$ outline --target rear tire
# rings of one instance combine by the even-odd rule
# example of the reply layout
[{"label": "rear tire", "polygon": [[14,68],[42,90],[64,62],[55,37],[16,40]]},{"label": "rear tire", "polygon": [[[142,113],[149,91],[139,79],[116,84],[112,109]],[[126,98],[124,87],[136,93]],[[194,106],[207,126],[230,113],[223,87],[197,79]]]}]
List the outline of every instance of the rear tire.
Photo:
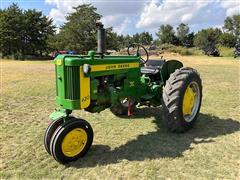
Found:
[{"label": "rear tire", "polygon": [[166,123],[169,130],[173,132],[184,132],[192,128],[197,118],[201,106],[202,94],[202,85],[200,77],[196,70],[187,67],[183,67],[179,69],[172,73],[170,77],[166,82],[166,84],[163,89],[162,105],[163,109],[163,118]]}]

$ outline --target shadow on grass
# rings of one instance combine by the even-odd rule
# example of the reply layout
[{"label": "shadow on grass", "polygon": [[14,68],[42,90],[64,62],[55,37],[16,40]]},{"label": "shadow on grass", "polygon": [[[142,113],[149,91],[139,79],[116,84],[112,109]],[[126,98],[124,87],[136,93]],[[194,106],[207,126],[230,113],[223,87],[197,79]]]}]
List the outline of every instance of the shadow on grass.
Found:
[{"label": "shadow on grass", "polygon": [[93,167],[97,165],[105,165],[117,163],[122,160],[126,159],[130,161],[143,161],[146,159],[155,159],[167,157],[174,158],[183,156],[184,151],[192,149],[191,144],[208,143],[214,142],[213,138],[233,133],[240,130],[240,123],[234,120],[230,119],[221,119],[217,117],[205,114],[199,114],[198,121],[193,129],[183,134],[176,134],[168,132],[162,123],[161,112],[159,109],[153,108],[144,108],[136,111],[134,118],[153,117],[155,118],[154,122],[155,122],[157,126],[156,131],[147,133],[146,135],[140,135],[134,140],[129,141],[125,144],[115,149],[111,150],[109,146],[103,145],[93,145],[91,149],[87,155],[77,161],[68,164],[67,166],[72,166],[78,168],[89,167]]}]

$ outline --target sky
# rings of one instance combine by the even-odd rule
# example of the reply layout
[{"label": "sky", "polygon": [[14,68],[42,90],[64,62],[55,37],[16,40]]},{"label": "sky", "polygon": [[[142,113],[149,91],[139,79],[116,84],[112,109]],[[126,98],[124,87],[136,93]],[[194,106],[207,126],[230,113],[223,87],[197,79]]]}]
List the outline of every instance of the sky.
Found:
[{"label": "sky", "polygon": [[191,30],[195,32],[204,28],[213,27],[222,27],[225,17],[240,14],[240,0],[166,0],[0,0],[0,8],[5,8],[14,2],[24,9],[35,9],[43,11],[43,13],[53,19],[55,24],[59,27],[65,22],[65,14],[73,12],[72,7],[86,3],[90,3],[97,7],[97,12],[103,16],[101,21],[105,24],[105,27],[113,27],[113,30],[119,34],[134,34],[138,32],[148,31],[154,35],[161,24],[169,24],[175,27],[181,23],[185,23],[189,25]]}]

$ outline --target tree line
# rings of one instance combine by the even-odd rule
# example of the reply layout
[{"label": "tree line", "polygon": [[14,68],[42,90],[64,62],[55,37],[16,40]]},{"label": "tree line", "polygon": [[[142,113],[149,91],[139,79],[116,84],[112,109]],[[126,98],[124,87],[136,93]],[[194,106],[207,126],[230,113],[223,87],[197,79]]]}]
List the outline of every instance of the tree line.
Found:
[{"label": "tree line", "polygon": [[[90,4],[86,4],[75,7],[73,13],[66,15],[66,21],[59,29],[58,33],[56,33],[56,28],[53,24],[53,20],[46,16],[40,11],[33,9],[24,10],[19,8],[17,4],[13,4],[5,9],[0,9],[0,56],[14,56],[14,58],[18,59],[24,58],[25,55],[31,55],[40,56],[47,55],[55,50],[74,50],[80,53],[84,53],[89,50],[96,49],[96,22],[101,20],[102,16],[97,13],[97,9]],[[183,23],[179,24],[175,30],[170,24],[161,25],[156,33],[156,39],[148,32],[137,33],[133,35],[119,35],[113,31],[113,28],[107,28],[106,45],[107,49],[116,50],[122,49],[132,43],[139,43],[145,45],[158,45],[167,43],[179,46],[191,47],[195,46],[201,48],[208,45],[214,45],[219,44],[228,47],[233,47],[240,36],[240,15],[235,15],[225,19],[223,28],[213,28],[203,29],[196,33],[190,31],[189,25]]]},{"label": "tree line", "polygon": [[55,29],[52,19],[48,18],[39,11],[28,9],[30,10],[23,10],[18,7],[17,4],[13,4],[7,8],[0,11],[0,52],[2,56],[12,55],[16,58],[20,58],[21,56],[29,54],[34,55],[42,55],[49,51],[49,42],[48,44],[49,37],[54,35]]},{"label": "tree line", "polygon": [[223,31],[219,28],[213,28],[203,29],[199,31],[195,34],[192,32],[190,32],[190,29],[188,25],[183,23],[179,24],[175,32],[173,27],[170,25],[161,25],[158,32],[155,34],[159,37],[156,41],[157,44],[161,43],[162,44],[166,43],[175,45],[179,45],[187,47],[191,47],[196,46],[194,47],[204,48],[205,46],[214,45],[218,44],[227,47],[234,47],[237,41],[240,37],[240,15],[235,15],[231,17],[227,17],[224,22]]},{"label": "tree line", "polygon": [[[100,21],[102,16],[96,12],[97,9],[91,5],[82,5],[74,8],[74,13],[66,15],[66,21],[60,29],[59,33],[52,37],[50,43],[51,41],[51,47],[54,47],[56,49],[68,49],[80,51],[85,52],[89,50],[96,49],[97,44],[96,37],[97,31],[96,26],[96,22]],[[114,32],[112,27],[106,29],[106,48],[112,50],[119,50],[125,47],[130,43],[140,43],[144,45],[149,45],[153,41],[153,37],[149,32],[137,33],[132,36],[128,35],[124,36],[123,35],[119,35],[115,32]]]}]

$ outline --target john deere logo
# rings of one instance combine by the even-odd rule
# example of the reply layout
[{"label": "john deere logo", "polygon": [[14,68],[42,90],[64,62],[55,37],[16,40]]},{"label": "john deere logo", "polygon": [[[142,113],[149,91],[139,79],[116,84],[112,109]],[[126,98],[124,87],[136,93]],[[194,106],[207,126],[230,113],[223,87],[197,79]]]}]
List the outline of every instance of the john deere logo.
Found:
[{"label": "john deere logo", "polygon": [[130,65],[128,64],[113,64],[115,65],[110,65],[106,66],[106,70],[114,69],[118,69],[129,68]]},{"label": "john deere logo", "polygon": [[115,65],[108,65],[110,66],[106,66],[106,70],[112,69],[116,69],[118,67]]},{"label": "john deere logo", "polygon": [[91,72],[104,71],[111,70],[126,69],[133,68],[137,68],[139,67],[139,63],[125,63],[121,64],[115,64],[99,65],[91,65]]}]

